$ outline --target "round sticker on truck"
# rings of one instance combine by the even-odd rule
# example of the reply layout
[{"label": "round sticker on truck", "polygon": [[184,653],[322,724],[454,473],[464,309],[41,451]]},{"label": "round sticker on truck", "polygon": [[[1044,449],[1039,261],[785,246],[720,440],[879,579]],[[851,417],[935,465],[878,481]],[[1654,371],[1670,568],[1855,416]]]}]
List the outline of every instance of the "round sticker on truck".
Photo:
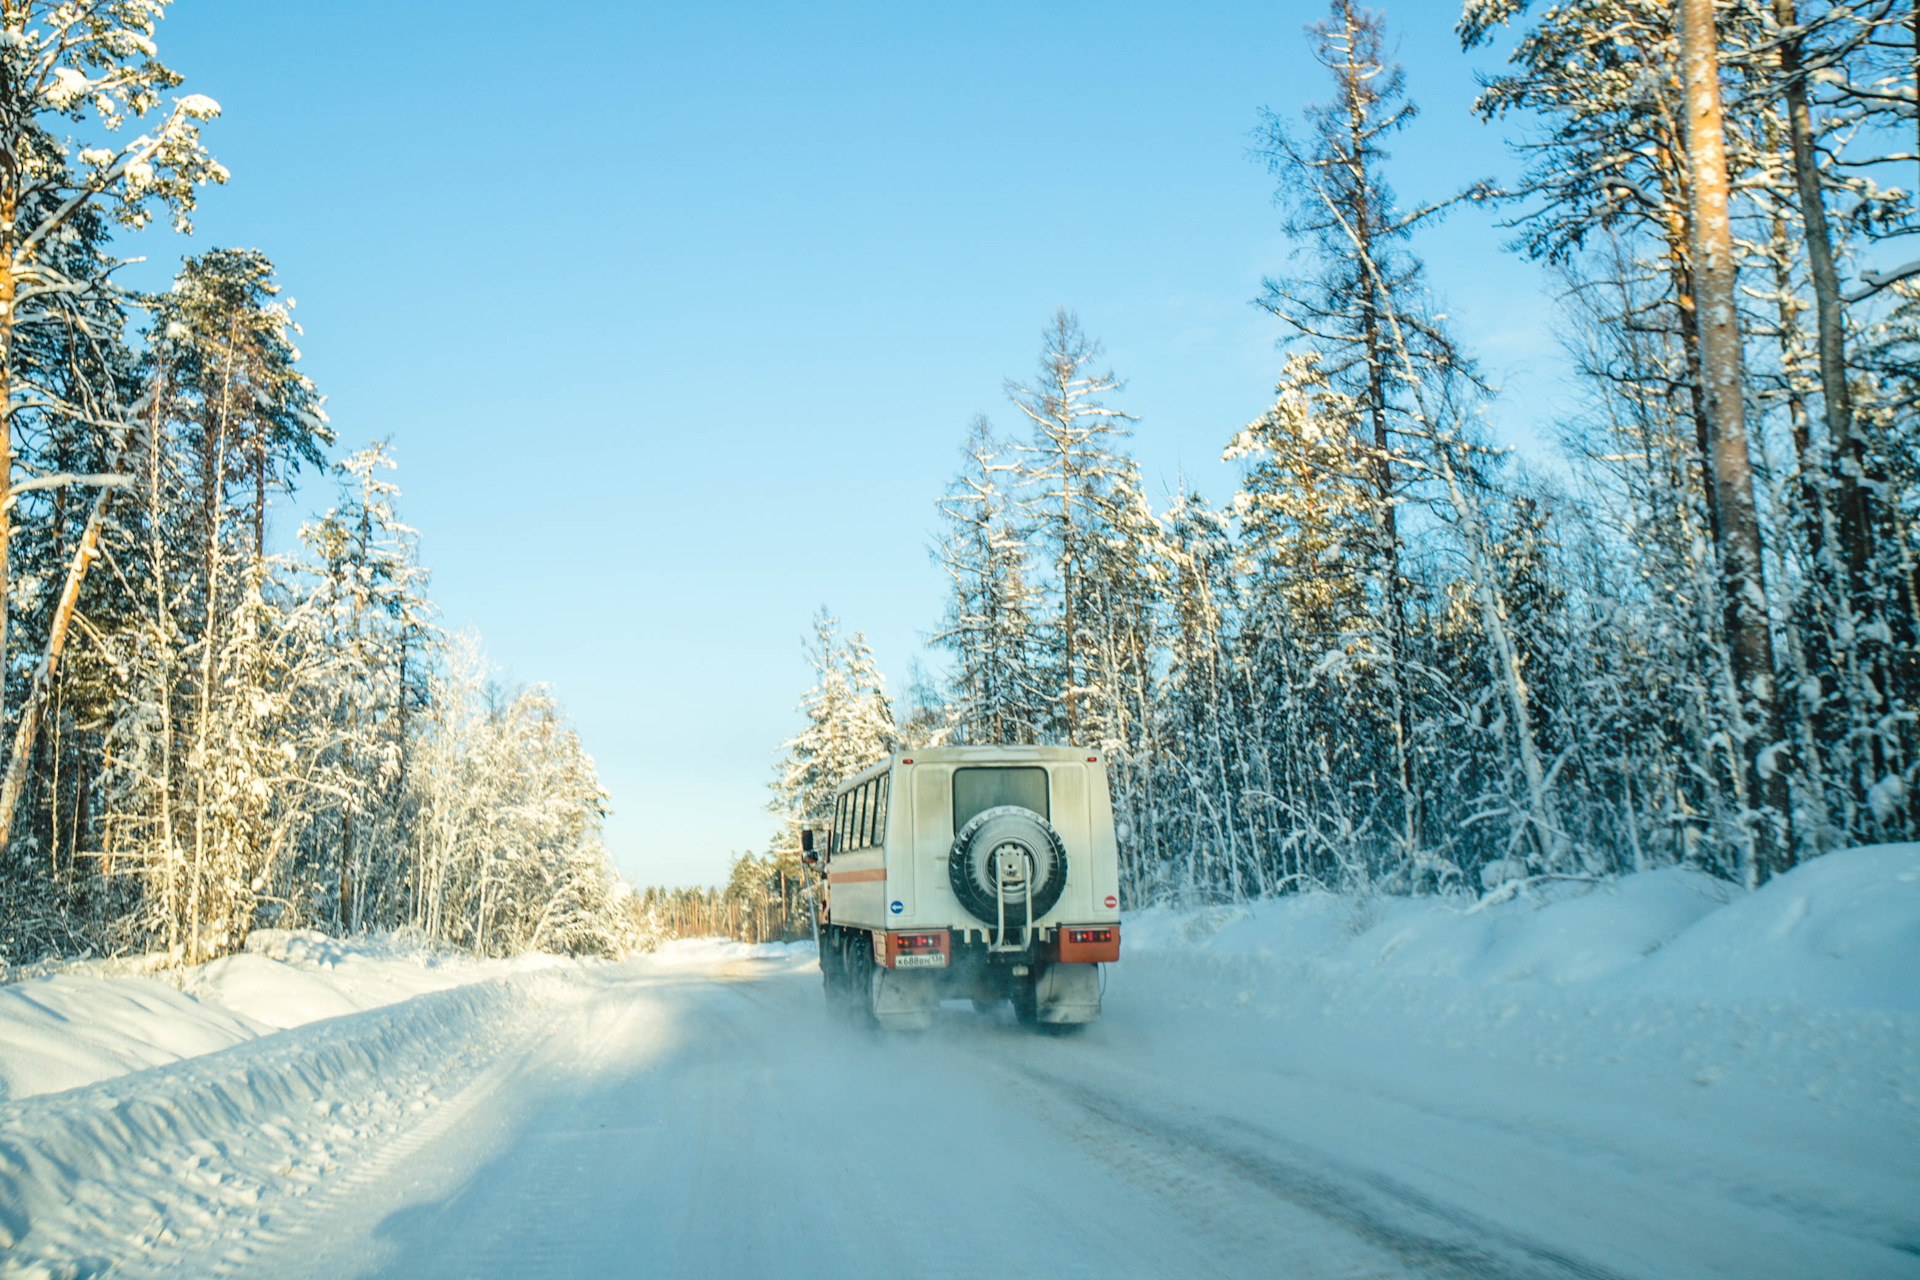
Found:
[{"label": "round sticker on truck", "polygon": [[1117,908],[1117,897],[1113,895],[1108,895],[1104,901],[1104,906],[1109,909],[1113,909]]},{"label": "round sticker on truck", "polygon": [[890,911],[894,914],[901,914],[904,909],[903,902],[896,900],[890,903]]}]

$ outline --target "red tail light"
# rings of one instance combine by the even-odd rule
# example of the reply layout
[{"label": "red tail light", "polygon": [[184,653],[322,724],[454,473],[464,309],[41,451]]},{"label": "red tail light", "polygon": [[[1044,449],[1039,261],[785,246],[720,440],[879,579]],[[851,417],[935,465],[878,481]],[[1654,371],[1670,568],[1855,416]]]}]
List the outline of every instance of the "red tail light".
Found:
[{"label": "red tail light", "polygon": [[1117,961],[1119,957],[1120,931],[1117,925],[1067,926],[1060,929],[1058,945],[1058,959],[1063,963],[1104,963]]},{"label": "red tail light", "polygon": [[899,967],[904,963],[912,967],[944,967],[950,956],[949,934],[943,930],[935,931],[886,933],[883,963],[888,967]]}]

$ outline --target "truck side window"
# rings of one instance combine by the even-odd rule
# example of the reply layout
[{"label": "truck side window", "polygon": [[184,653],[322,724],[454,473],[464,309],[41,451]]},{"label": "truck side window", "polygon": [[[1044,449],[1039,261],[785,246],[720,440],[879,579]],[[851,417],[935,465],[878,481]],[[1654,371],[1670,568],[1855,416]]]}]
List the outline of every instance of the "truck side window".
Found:
[{"label": "truck side window", "polygon": [[862,786],[854,791],[850,797],[853,803],[852,823],[849,848],[863,848],[865,843],[862,833],[866,803],[866,788]]},{"label": "truck side window", "polygon": [[829,856],[846,848],[845,833],[846,825],[847,798],[844,794],[836,799],[832,836],[829,846]]},{"label": "truck side window", "polygon": [[889,793],[889,776],[884,774],[874,782],[876,790],[875,815],[871,835],[871,843],[877,846],[884,845]]},{"label": "truck side window", "polygon": [[987,809],[1009,805],[1026,808],[1050,820],[1048,778],[1044,767],[967,767],[956,769],[952,778],[953,828],[956,834],[977,814]]}]

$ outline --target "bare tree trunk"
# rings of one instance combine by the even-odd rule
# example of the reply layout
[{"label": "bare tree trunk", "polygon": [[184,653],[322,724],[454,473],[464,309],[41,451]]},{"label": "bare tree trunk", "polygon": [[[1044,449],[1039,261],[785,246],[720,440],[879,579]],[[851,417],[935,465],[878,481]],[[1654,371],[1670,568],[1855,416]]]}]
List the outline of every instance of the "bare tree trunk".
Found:
[{"label": "bare tree trunk", "polygon": [[[1408,631],[1405,596],[1400,571],[1400,552],[1390,433],[1387,420],[1387,387],[1390,359],[1381,329],[1382,315],[1392,304],[1376,274],[1361,296],[1363,342],[1367,364],[1367,409],[1372,431],[1372,480],[1378,504],[1385,568],[1384,594],[1391,648],[1389,670],[1396,781],[1401,795],[1403,856],[1411,861],[1418,849],[1421,820],[1419,789],[1413,769],[1411,699],[1406,686]],[[1351,5],[1342,5],[1344,61],[1334,69],[1341,99],[1346,105],[1347,157],[1355,173],[1365,174],[1371,122],[1366,114],[1367,82],[1378,69],[1356,60],[1357,38],[1363,19]],[[1364,186],[1353,193],[1342,219],[1358,253],[1371,265],[1376,239],[1368,191]]]},{"label": "bare tree trunk", "polygon": [[[1797,36],[1781,41],[1777,52],[1783,77],[1789,139],[1796,188],[1816,303],[1817,345],[1825,420],[1837,484],[1838,535],[1846,582],[1844,597],[1857,616],[1868,607],[1868,565],[1872,550],[1872,534],[1866,489],[1864,443],[1855,432],[1846,364],[1844,316],[1834,253],[1822,194],[1805,81],[1802,74],[1800,40]],[[1775,20],[1788,29],[1796,24],[1794,0],[1773,0]]]},{"label": "bare tree trunk", "polygon": [[1074,614],[1075,581],[1073,572],[1077,531],[1074,526],[1071,503],[1072,463],[1068,449],[1063,445],[1061,449],[1062,513],[1062,559],[1063,649],[1065,668],[1065,744],[1073,745],[1077,736],[1075,658],[1076,626]]},{"label": "bare tree trunk", "polygon": [[208,814],[207,785],[212,766],[209,754],[214,662],[218,629],[220,542],[227,436],[231,414],[236,319],[230,322],[227,338],[227,364],[216,422],[203,449],[206,575],[195,758],[195,837],[189,889],[189,960],[204,959],[202,938],[203,890],[209,853],[207,834]]},{"label": "bare tree trunk", "polygon": [[161,443],[164,373],[156,370],[150,414],[147,467],[147,498],[150,545],[149,554],[155,601],[156,661],[160,663],[155,686],[161,713],[161,764],[158,790],[165,917],[167,922],[169,958],[180,958],[178,860],[173,828],[172,785],[173,716],[172,633],[168,624],[170,607],[166,588],[165,553],[161,525]]},{"label": "bare tree trunk", "polygon": [[[3,501],[12,485],[13,452],[12,423],[17,292],[14,257],[18,238],[14,230],[19,213],[17,176],[18,162],[9,146],[0,146],[0,170],[4,170],[4,190],[0,192],[0,725],[4,725],[6,710],[6,679],[10,609],[10,551],[12,528],[12,506]],[[0,94],[7,90],[4,73],[0,73]]]},{"label": "bare tree trunk", "polygon": [[1775,826],[1787,820],[1786,773],[1775,760],[1781,746],[1774,687],[1772,641],[1743,403],[1744,378],[1729,210],[1729,185],[1718,72],[1718,43],[1711,0],[1681,0],[1682,81],[1687,127],[1690,221],[1703,390],[1711,435],[1707,469],[1712,475],[1727,634],[1737,692],[1745,807],[1774,810],[1753,828],[1747,879],[1753,885],[1792,865],[1791,844]]},{"label": "bare tree trunk", "polygon": [[80,590],[86,574],[97,553],[104,512],[113,488],[101,487],[73,558],[54,614],[46,648],[33,676],[31,688],[24,704],[13,741],[9,765],[0,792],[0,848],[10,839],[13,816],[29,771],[27,766],[37,738],[44,702],[51,687]]},{"label": "bare tree trunk", "polygon": [[256,563],[264,559],[264,530],[267,495],[267,465],[265,431],[264,425],[255,425],[254,456],[255,507],[253,515],[254,557]]}]

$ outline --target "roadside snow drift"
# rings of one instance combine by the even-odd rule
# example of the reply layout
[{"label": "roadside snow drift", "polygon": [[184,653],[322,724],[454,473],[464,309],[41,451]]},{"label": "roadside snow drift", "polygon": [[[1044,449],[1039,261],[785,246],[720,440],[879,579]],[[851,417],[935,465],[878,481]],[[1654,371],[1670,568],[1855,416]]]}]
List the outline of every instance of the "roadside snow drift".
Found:
[{"label": "roadside snow drift", "polygon": [[311,931],[259,930],[251,934],[245,952],[155,978],[129,973],[123,962],[76,962],[53,974],[0,986],[0,1101],[68,1089],[221,1049],[273,1031],[396,1003],[430,992],[566,962],[538,954],[509,960],[481,960],[463,954],[425,950],[385,936],[342,941]]},{"label": "roadside snow drift", "polygon": [[1920,844],[1897,844],[1849,850],[1817,858],[1772,881],[1756,893],[1706,917],[1648,957],[1627,984],[1630,989],[1683,995],[1719,1002],[1790,1001],[1830,1008],[1920,1011]]},{"label": "roadside snow drift", "polygon": [[184,1242],[196,1231],[231,1231],[262,1220],[265,1204],[305,1195],[335,1169],[356,1163],[465,1085],[534,1020],[578,964],[542,955],[495,961],[420,949],[391,938],[331,939],[317,933],[268,930],[254,933],[245,952],[171,974],[176,986],[152,977],[114,976],[112,963],[83,964],[0,988],[0,1183],[0,1274],[97,1274],[124,1256]]},{"label": "roadside snow drift", "polygon": [[1256,904],[1186,912],[1158,908],[1131,916],[1124,932],[1127,958],[1163,957],[1312,967],[1321,976],[1409,981],[1453,980],[1484,986],[1539,985],[1605,994],[1669,997],[1720,1005],[1797,1003],[1820,1008],[1920,1012],[1920,843],[1843,850],[1806,862],[1752,894],[1704,874],[1675,868],[1630,875],[1609,883],[1548,882],[1527,897],[1483,905],[1442,898],[1354,898],[1329,894],[1304,894]]},{"label": "roadside snow drift", "polygon": [[0,1274],[33,1274],[36,1261],[50,1274],[100,1275],[123,1256],[182,1241],[198,1227],[229,1232],[238,1224],[260,1224],[273,1192],[302,1196],[333,1171],[457,1091],[486,1065],[496,1047],[512,1037],[529,1000],[515,985],[535,977],[467,986],[254,1041],[227,1050],[53,1095],[0,1105],[0,1251]]},{"label": "roadside snow drift", "polygon": [[224,1048],[254,1037],[263,1028],[230,1011],[204,1004],[165,982],[139,977],[103,978],[66,972],[0,987],[0,1099],[17,1098],[65,1089]]}]

